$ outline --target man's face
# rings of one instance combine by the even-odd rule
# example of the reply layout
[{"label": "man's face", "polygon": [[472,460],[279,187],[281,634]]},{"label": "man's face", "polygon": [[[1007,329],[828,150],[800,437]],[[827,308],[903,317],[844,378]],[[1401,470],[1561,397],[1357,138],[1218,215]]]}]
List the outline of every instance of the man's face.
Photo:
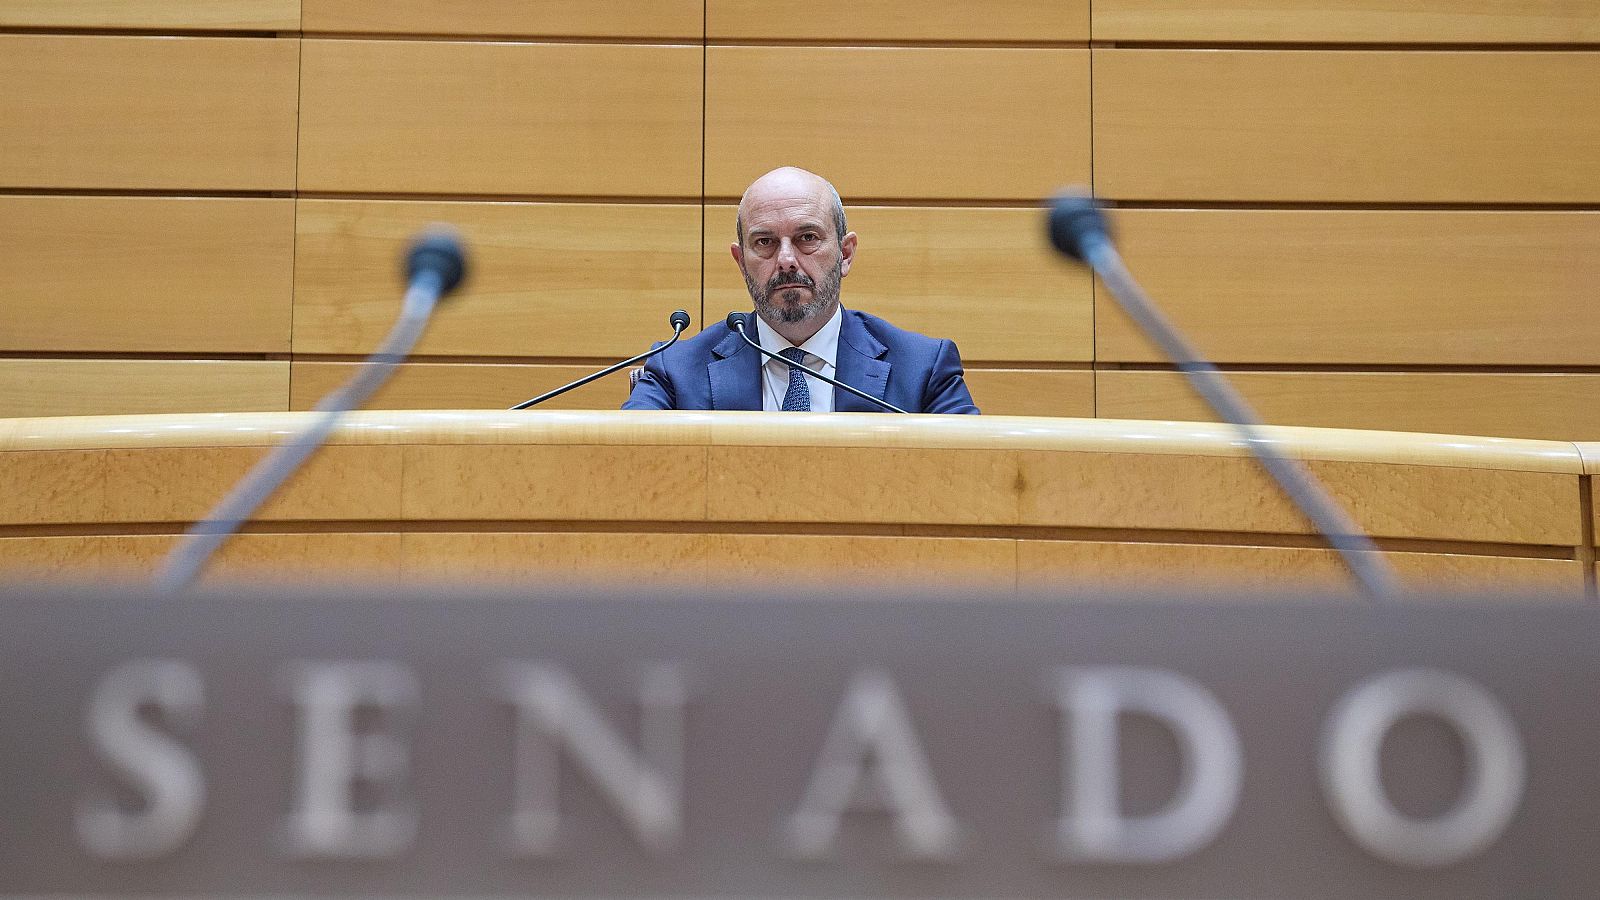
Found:
[{"label": "man's face", "polygon": [[772,185],[757,184],[746,197],[742,220],[744,233],[742,243],[733,245],[733,256],[739,265],[758,314],[776,329],[808,323],[820,327],[833,313],[838,304],[842,279],[848,271],[853,257],[856,238],[853,232],[840,241],[825,190],[803,182],[786,180]]}]

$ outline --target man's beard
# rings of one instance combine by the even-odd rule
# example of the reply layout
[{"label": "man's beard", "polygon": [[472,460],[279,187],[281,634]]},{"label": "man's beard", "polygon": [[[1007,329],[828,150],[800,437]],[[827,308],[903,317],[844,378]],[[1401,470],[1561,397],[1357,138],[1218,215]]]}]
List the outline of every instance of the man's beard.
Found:
[{"label": "man's beard", "polygon": [[[746,271],[744,278],[758,314],[767,321],[791,324],[801,322],[828,313],[838,298],[842,279],[842,265],[837,262],[832,270],[819,284],[802,272],[779,272],[762,287],[758,287]],[[793,289],[797,286],[811,288],[811,300],[799,305],[782,302],[782,291]],[[774,301],[774,293],[780,296]]]}]

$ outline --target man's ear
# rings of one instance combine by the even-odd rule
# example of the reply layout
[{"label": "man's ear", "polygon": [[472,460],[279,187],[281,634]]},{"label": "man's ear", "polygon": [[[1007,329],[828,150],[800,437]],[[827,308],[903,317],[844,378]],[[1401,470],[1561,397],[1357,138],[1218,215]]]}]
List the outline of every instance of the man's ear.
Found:
[{"label": "man's ear", "polygon": [[744,271],[743,254],[743,250],[740,243],[736,242],[730,245],[731,254],[734,260],[742,272]]},{"label": "man's ear", "polygon": [[841,277],[849,273],[857,248],[857,236],[855,232],[848,232],[840,242],[841,256]]}]

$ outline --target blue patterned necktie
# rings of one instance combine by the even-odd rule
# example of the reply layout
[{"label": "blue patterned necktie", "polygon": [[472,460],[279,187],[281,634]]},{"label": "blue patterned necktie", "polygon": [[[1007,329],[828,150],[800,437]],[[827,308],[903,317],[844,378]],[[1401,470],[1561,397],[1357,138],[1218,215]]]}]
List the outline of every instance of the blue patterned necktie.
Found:
[{"label": "blue patterned necktie", "polygon": [[[788,386],[782,402],[781,410],[807,412],[811,411],[811,402],[809,389],[805,379],[805,374],[798,368],[790,366]],[[780,351],[779,355],[797,364],[803,363],[806,353],[798,347],[790,347]]]}]

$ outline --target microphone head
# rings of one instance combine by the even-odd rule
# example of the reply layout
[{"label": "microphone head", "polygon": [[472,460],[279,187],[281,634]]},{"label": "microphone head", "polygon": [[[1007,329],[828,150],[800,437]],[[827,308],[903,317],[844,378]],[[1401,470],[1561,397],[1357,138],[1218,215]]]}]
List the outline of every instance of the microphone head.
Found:
[{"label": "microphone head", "polygon": [[669,318],[669,323],[675,332],[679,332],[684,330],[691,324],[691,318],[686,311],[681,309],[673,312]]},{"label": "microphone head", "polygon": [[1087,262],[1087,250],[1090,242],[1097,240],[1110,241],[1109,228],[1100,203],[1087,193],[1068,190],[1051,198],[1048,219],[1048,229],[1051,242],[1062,253],[1081,262]]},{"label": "microphone head", "polygon": [[423,272],[435,272],[441,281],[440,298],[446,296],[461,284],[467,273],[467,258],[457,232],[447,226],[434,225],[427,228],[414,240],[405,257],[406,274],[408,282],[413,281]]},{"label": "microphone head", "polygon": [[736,311],[729,313],[725,320],[726,327],[730,330],[735,331],[742,331],[745,325],[745,314]]}]

